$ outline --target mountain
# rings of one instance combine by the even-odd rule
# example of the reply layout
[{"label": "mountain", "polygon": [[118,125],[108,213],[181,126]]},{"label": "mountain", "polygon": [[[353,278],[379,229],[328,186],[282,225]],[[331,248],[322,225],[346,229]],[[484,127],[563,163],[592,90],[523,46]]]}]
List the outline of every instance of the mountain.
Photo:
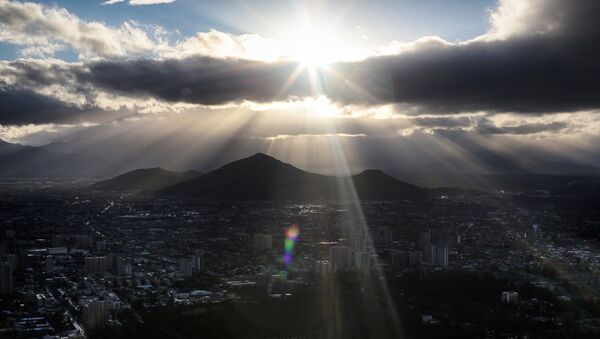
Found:
[{"label": "mountain", "polygon": [[100,162],[98,158],[77,154],[58,154],[48,151],[42,147],[33,147],[10,143],[0,140],[0,172],[0,176],[5,177],[51,177],[58,176],[62,177],[75,176],[89,176],[98,169],[89,165],[96,164]]},{"label": "mountain", "polygon": [[430,198],[439,194],[439,192],[418,187],[398,180],[378,170],[368,170],[354,176],[338,177],[320,175],[307,172],[261,153],[249,157],[233,162],[197,178],[166,187],[158,191],[158,195],[175,196],[181,196],[210,199],[271,200],[285,199],[296,200],[329,200],[333,199],[345,201],[353,198],[352,187],[360,200],[413,200]]},{"label": "mountain", "polygon": [[351,177],[353,183],[359,197],[364,200],[390,200],[405,199],[409,200],[417,198],[425,198],[430,195],[428,190],[421,188],[417,186],[400,181],[393,177],[379,170],[367,170]]},{"label": "mountain", "polygon": [[329,195],[332,178],[306,172],[263,154],[259,153],[250,157],[235,161],[195,179],[177,184],[160,190],[160,194],[188,196],[202,198],[227,198],[247,200],[286,199],[294,198],[305,199]]},{"label": "mountain", "polygon": [[113,178],[95,183],[90,187],[93,189],[109,191],[153,190],[156,190],[199,177],[203,174],[198,171],[188,171],[183,173],[170,171],[160,168],[147,168],[134,170],[117,176]]},{"label": "mountain", "polygon": [[3,163],[0,167],[0,176],[30,177],[49,176],[53,176],[53,169],[56,167],[51,164],[57,163],[59,157],[38,147],[27,146],[0,141],[0,163]]},{"label": "mountain", "polygon": [[596,175],[600,174],[600,168],[595,166],[567,159],[562,159],[555,155],[541,155],[532,153],[524,155],[508,154],[488,149],[470,153],[466,152],[461,158],[454,157],[450,157],[428,164],[417,171],[422,174],[429,173],[433,175],[448,174],[455,174],[502,175],[517,175],[532,174],[555,175]]},{"label": "mountain", "polygon": [[[109,150],[102,154],[96,153],[89,148],[76,143],[61,141],[38,147],[21,145],[0,140],[0,177],[30,178],[49,177],[60,177],[65,178],[74,177],[97,178],[105,178],[140,167],[152,167],[161,162],[150,159],[143,161],[135,161],[133,155],[116,157]],[[185,179],[192,178],[185,175]],[[170,181],[171,184],[178,181]]]}]

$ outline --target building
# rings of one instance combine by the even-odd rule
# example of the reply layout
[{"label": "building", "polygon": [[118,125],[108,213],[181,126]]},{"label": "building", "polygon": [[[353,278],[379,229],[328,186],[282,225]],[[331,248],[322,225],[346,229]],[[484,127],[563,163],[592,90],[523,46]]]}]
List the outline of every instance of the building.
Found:
[{"label": "building", "polygon": [[88,274],[97,274],[106,272],[110,270],[110,259],[106,256],[92,256],[84,258],[84,271]]},{"label": "building", "polygon": [[326,260],[317,260],[315,264],[315,271],[317,274],[326,275],[332,273],[333,273],[333,268],[330,262]]},{"label": "building", "polygon": [[120,275],[119,272],[120,268],[122,272],[122,268],[124,264],[124,261],[122,255],[113,253],[111,253],[110,255],[109,253],[110,269],[111,273],[118,275]]},{"label": "building", "polygon": [[21,247],[17,249],[18,255],[18,265],[17,265],[12,269],[15,270],[21,270],[19,271],[25,270],[30,267],[31,262],[30,261],[31,258],[28,247]]},{"label": "building", "polygon": [[48,255],[59,256],[66,256],[67,254],[67,248],[65,247],[51,247],[46,249]]},{"label": "building", "polygon": [[369,271],[371,267],[371,261],[368,252],[355,252],[354,255],[354,266],[356,270],[363,271]]},{"label": "building", "polygon": [[111,272],[116,275],[121,276],[131,276],[132,274],[132,265],[127,262],[125,258],[123,258],[123,256],[119,254],[111,254],[110,257]]},{"label": "building", "polygon": [[333,246],[329,248],[329,258],[330,263],[332,263],[334,271],[344,271],[349,269],[351,265],[351,251],[349,247],[345,246]]},{"label": "building", "polygon": [[55,268],[56,261],[54,257],[51,255],[47,255],[45,261],[46,270],[45,268],[46,273],[50,273],[54,272]]},{"label": "building", "polygon": [[541,226],[538,224],[533,224],[532,227],[532,238],[535,239],[540,239],[542,235],[542,233]]},{"label": "building", "polygon": [[392,232],[391,228],[383,226],[377,228],[373,233],[372,231],[372,238],[374,243],[383,245],[388,244],[392,242]]},{"label": "building", "polygon": [[123,267],[123,275],[126,276],[132,276],[133,272],[133,265],[130,263],[126,262]]},{"label": "building", "polygon": [[368,244],[367,237],[363,236],[365,235],[357,235],[355,236],[353,250],[356,252],[366,252]]},{"label": "building", "polygon": [[94,239],[92,236],[84,235],[76,235],[72,237],[73,241],[73,247],[78,248],[85,248],[89,249],[94,247]]},{"label": "building", "polygon": [[193,272],[193,267],[192,262],[190,259],[186,258],[180,258],[179,261],[179,274],[184,277],[188,277],[192,276]]},{"label": "building", "polygon": [[421,265],[423,262],[423,252],[421,251],[410,251],[409,253],[408,251],[409,264],[412,265]]},{"label": "building", "polygon": [[15,254],[7,254],[5,257],[6,262],[11,265],[11,268],[13,271],[18,269],[19,260],[19,256]]},{"label": "building", "polygon": [[14,325],[15,331],[18,333],[19,337],[40,337],[46,335],[51,335],[55,333],[54,329],[48,322],[45,317],[28,317],[15,320]]},{"label": "building", "polygon": [[448,266],[449,260],[449,251],[448,246],[444,245],[440,246],[436,246],[435,249],[435,265],[437,266],[441,266],[445,267]]},{"label": "building", "polygon": [[254,234],[253,237],[253,248],[256,250],[261,251],[268,250],[272,249],[272,237],[271,235],[263,234]]},{"label": "building", "polygon": [[192,267],[193,271],[200,271],[204,269],[205,265],[205,251],[201,249],[198,249],[194,251],[194,252],[191,256]]},{"label": "building", "polygon": [[96,250],[97,250],[101,251],[106,250],[107,246],[107,241],[105,240],[100,240],[95,243]]},{"label": "building", "polygon": [[96,328],[103,327],[110,319],[110,315],[113,308],[113,302],[106,300],[93,300],[86,304],[83,308],[83,322],[87,328]]},{"label": "building", "polygon": [[437,251],[436,246],[435,246],[430,243],[426,243],[424,246],[423,251],[423,259],[422,257],[423,263],[424,263],[428,265],[434,265],[436,261],[436,255]]},{"label": "building", "polygon": [[504,303],[511,304],[515,304],[519,302],[519,296],[518,292],[512,291],[506,291],[501,293],[501,301]]},{"label": "building", "polygon": [[8,263],[4,263],[0,264],[0,294],[4,295],[5,294],[9,294],[13,292],[13,270],[10,264]]},{"label": "building", "polygon": [[58,235],[54,234],[52,238],[52,247],[63,247],[67,245],[67,237],[63,235]]}]

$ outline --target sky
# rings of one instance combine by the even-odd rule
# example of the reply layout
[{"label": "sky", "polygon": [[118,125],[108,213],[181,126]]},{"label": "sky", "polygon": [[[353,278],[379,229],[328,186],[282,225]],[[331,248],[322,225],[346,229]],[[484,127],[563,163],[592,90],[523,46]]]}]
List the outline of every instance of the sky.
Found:
[{"label": "sky", "polygon": [[70,143],[71,151],[111,153],[111,148],[122,150],[123,159],[145,153],[149,165],[165,165],[178,168],[195,166],[210,153],[215,163],[262,151],[311,170],[338,173],[334,159],[343,157],[349,171],[378,166],[389,168],[408,167],[413,170],[442,161],[452,167],[479,167],[481,154],[493,153],[539,170],[549,163],[559,162],[600,167],[599,74],[600,2],[593,0],[316,1],[197,1],[179,0],[71,1],[31,2],[0,0],[0,140],[38,146],[56,142]]}]

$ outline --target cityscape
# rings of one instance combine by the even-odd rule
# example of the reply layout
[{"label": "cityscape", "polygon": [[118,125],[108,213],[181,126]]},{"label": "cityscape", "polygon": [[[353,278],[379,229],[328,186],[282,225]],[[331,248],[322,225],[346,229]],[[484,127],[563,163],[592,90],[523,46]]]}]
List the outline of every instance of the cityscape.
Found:
[{"label": "cityscape", "polygon": [[311,339],[460,338],[509,339],[600,338],[600,58],[600,0],[385,0],[363,1],[327,0],[0,0],[0,338],[87,339],[144,338]]},{"label": "cityscape", "polygon": [[[543,192],[523,182],[521,189],[508,188],[484,195],[437,196],[427,200],[365,201],[358,206],[350,203],[302,203],[290,201],[239,201],[148,196],[134,191],[106,191],[88,183],[68,184],[49,181],[3,181],[2,186],[2,274],[3,336],[169,337],[173,336],[264,337],[376,337],[449,335],[459,337],[542,335],[555,336],[595,336],[600,308],[597,297],[600,254],[596,230],[599,179],[574,177],[563,186],[586,186],[574,192],[559,187]],[[287,326],[295,322],[304,322],[311,326]],[[237,327],[228,326],[230,319],[236,319]],[[261,318],[263,312],[272,313],[269,317]],[[362,322],[363,317],[375,319]]]}]

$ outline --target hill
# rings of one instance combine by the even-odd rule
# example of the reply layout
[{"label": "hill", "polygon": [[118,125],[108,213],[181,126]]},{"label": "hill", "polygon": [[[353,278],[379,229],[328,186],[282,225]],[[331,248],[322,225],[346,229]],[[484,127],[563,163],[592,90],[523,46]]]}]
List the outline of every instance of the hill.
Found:
[{"label": "hill", "polygon": [[338,177],[320,175],[307,172],[261,153],[246,158],[235,161],[197,178],[166,187],[158,191],[159,195],[212,199],[267,200],[287,199],[292,200],[334,200],[344,201],[352,199],[355,193],[362,200],[410,200],[425,199],[438,195],[439,192],[418,187],[398,180],[378,170],[368,170],[354,176]]},{"label": "hill", "polygon": [[197,171],[188,171],[183,173],[170,171],[160,168],[149,168],[147,169],[137,169],[117,176],[113,178],[95,183],[90,187],[93,189],[111,191],[151,190],[156,190],[182,182],[196,178],[203,174]]}]

